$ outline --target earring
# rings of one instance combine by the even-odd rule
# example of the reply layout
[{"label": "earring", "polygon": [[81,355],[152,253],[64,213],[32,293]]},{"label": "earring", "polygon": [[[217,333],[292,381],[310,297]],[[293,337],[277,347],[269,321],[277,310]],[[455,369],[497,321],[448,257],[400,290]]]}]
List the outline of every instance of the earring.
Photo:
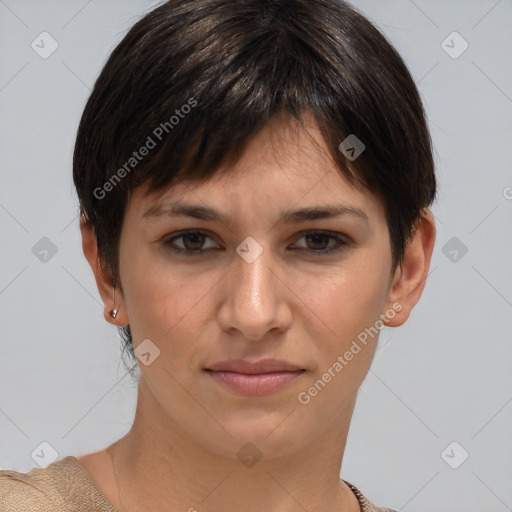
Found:
[{"label": "earring", "polygon": [[[109,313],[112,318],[116,318],[117,315],[119,310],[119,307],[112,309]],[[116,287],[114,282],[114,294],[113,299],[115,305],[115,297]]]}]

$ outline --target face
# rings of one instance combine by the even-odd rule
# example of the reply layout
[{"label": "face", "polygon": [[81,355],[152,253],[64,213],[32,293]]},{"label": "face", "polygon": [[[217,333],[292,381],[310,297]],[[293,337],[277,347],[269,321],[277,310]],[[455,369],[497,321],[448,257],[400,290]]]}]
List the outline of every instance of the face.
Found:
[{"label": "face", "polygon": [[[383,316],[395,312],[389,293],[392,278],[390,238],[382,205],[369,193],[354,188],[340,174],[329,157],[316,125],[309,121],[307,133],[290,120],[276,119],[254,138],[235,167],[221,169],[209,182],[184,182],[157,194],[148,194],[146,185],[136,189],[129,200],[121,232],[119,269],[122,286],[122,304],[133,335],[134,348],[146,352],[147,365],[139,363],[145,400],[157,404],[161,420],[170,428],[179,428],[198,444],[212,452],[233,457],[249,441],[271,457],[301,449],[336,425],[353,399],[371,364]],[[223,220],[176,213],[178,201],[180,206],[197,206],[217,212]],[[314,217],[291,213],[299,209],[339,208],[335,215]],[[244,359],[250,365],[244,368],[239,361],[223,371],[210,371],[220,362]],[[249,366],[256,361],[279,359],[274,368]]]}]

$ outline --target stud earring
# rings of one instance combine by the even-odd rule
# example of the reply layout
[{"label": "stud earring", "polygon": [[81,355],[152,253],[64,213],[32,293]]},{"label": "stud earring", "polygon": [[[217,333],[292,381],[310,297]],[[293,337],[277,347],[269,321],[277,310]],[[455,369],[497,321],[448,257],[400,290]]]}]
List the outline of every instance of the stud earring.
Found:
[{"label": "stud earring", "polygon": [[[119,310],[119,307],[112,309],[109,313],[112,318],[116,318],[117,315]],[[114,283],[114,294],[113,299],[115,305],[115,297],[116,287]]]}]

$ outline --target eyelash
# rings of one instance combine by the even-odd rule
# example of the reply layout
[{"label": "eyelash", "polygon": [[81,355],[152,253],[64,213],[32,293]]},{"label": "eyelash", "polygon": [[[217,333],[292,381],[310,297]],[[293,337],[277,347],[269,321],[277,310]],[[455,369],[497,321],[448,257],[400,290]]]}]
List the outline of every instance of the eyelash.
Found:
[{"label": "eyelash", "polygon": [[[310,255],[317,256],[330,255],[341,251],[344,246],[348,245],[347,241],[341,237],[324,231],[308,231],[310,232],[305,232],[301,238],[303,238],[308,235],[325,235],[332,239],[336,240],[336,245],[330,248],[318,250],[300,248],[299,251],[304,251]],[[179,233],[164,242],[164,245],[171,251],[178,254],[182,254],[188,256],[194,256],[201,255],[209,249],[205,249],[191,250],[173,247],[171,245],[172,242],[188,235],[204,235],[209,238],[211,238],[206,232],[199,230],[188,230]]]}]

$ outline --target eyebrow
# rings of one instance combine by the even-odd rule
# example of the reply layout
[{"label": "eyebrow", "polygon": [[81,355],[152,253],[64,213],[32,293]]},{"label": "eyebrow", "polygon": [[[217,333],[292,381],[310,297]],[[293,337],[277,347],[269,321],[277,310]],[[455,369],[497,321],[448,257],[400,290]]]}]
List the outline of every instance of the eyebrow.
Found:
[{"label": "eyebrow", "polygon": [[[147,209],[143,214],[143,219],[147,219],[156,218],[164,216],[169,217],[189,217],[202,220],[222,222],[227,225],[231,225],[231,220],[226,216],[220,212],[212,208],[199,205],[186,204],[178,201],[169,203],[155,205]],[[363,210],[349,205],[339,204],[333,204],[289,210],[283,213],[281,217],[280,222],[284,224],[293,224],[311,220],[324,219],[342,216],[352,216],[360,219],[368,224],[369,220],[368,216]]]}]

